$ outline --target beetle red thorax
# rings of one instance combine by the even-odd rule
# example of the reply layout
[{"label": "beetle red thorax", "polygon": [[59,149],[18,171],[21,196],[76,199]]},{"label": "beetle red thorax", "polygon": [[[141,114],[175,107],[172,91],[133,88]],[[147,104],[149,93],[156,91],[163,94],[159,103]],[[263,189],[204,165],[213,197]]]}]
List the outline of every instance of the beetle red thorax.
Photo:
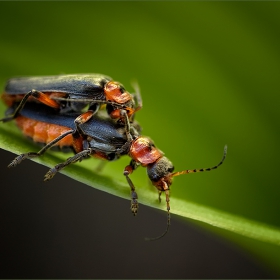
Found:
[{"label": "beetle red thorax", "polygon": [[132,159],[139,163],[143,166],[146,166],[153,163],[163,156],[163,153],[154,146],[154,145],[148,137],[143,137],[141,136],[132,142],[129,153]]},{"label": "beetle red thorax", "polygon": [[126,103],[132,99],[132,96],[126,91],[123,88],[118,82],[110,81],[104,87],[104,92],[107,100],[119,103],[120,104]]}]

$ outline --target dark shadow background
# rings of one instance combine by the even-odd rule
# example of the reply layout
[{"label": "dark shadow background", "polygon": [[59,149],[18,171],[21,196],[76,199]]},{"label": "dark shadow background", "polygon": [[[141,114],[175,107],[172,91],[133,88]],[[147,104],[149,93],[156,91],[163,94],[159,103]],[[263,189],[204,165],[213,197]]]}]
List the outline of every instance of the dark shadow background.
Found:
[{"label": "dark shadow background", "polygon": [[130,212],[130,201],[112,196],[75,181],[59,173],[51,182],[44,183],[42,177],[48,169],[28,160],[14,169],[7,169],[7,164],[14,158],[13,154],[0,150],[1,186],[0,190],[1,204],[0,208],[1,218],[0,246],[1,250],[1,262],[0,278],[158,278],[270,278],[274,275],[265,269],[248,254],[223,239],[203,231],[197,227],[172,215],[171,228],[166,237],[158,241],[152,242],[144,242],[144,237],[156,236],[162,232],[164,228],[166,216],[164,212],[154,210],[140,204],[139,214],[134,218]]}]

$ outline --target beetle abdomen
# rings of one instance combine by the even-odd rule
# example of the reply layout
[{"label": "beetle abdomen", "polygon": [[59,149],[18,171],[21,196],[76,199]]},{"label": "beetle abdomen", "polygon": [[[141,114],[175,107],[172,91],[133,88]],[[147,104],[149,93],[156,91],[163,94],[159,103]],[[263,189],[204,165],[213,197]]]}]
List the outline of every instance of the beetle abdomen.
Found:
[{"label": "beetle abdomen", "polygon": [[[33,139],[34,142],[43,143],[43,144],[47,144],[65,132],[71,130],[67,127],[57,125],[39,121],[24,117],[25,116],[20,116],[16,118],[16,120],[17,126],[21,129],[24,134],[25,135]],[[55,145],[60,147],[61,149],[64,147],[68,147],[73,145],[73,138],[71,134],[65,137],[57,143]]]}]

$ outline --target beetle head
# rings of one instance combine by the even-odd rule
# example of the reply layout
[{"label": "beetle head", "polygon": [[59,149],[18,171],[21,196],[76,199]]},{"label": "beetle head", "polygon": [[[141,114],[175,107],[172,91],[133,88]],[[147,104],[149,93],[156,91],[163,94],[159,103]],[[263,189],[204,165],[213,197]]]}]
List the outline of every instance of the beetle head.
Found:
[{"label": "beetle head", "polygon": [[155,162],[147,166],[147,173],[154,186],[156,186],[159,191],[163,191],[167,190],[172,183],[172,176],[174,169],[174,167],[171,161],[167,158],[163,156],[163,157],[160,158]]}]

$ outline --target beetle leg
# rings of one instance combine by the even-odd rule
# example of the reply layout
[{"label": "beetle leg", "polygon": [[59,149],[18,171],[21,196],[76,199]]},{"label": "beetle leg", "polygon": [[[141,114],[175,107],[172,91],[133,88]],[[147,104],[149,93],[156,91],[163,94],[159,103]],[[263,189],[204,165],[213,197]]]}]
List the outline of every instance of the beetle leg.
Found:
[{"label": "beetle leg", "polygon": [[81,128],[80,126],[85,123],[92,118],[92,117],[95,113],[95,111],[90,110],[78,116],[74,121],[76,127],[76,131],[74,136],[74,138],[77,133],[80,135],[84,135],[84,133]]},{"label": "beetle leg", "polygon": [[127,141],[130,142],[131,142],[133,138],[132,137],[130,130],[131,130],[129,119],[127,114],[125,110],[121,110],[120,112],[122,117],[124,121],[125,132],[126,132],[127,137]]},{"label": "beetle leg", "polygon": [[159,190],[158,193],[158,199],[160,203],[161,201],[161,197],[162,191]]},{"label": "beetle leg", "polygon": [[78,161],[82,161],[83,159],[88,158],[91,154],[93,149],[89,148],[78,153],[72,157],[68,158],[65,162],[61,163],[58,164],[49,170],[45,175],[44,181],[47,181],[53,178],[55,174],[61,170],[65,167],[69,165]]},{"label": "beetle leg", "polygon": [[104,168],[107,162],[104,160],[100,160],[100,161],[96,168],[95,167],[95,171],[99,173],[100,171],[101,173]]},{"label": "beetle leg", "polygon": [[100,107],[101,104],[99,103],[93,103],[89,106],[89,110],[87,111],[92,111],[92,115],[94,115],[99,111]]},{"label": "beetle leg", "polygon": [[123,173],[126,178],[127,181],[131,189],[131,210],[134,216],[137,214],[138,208],[138,201],[137,203],[138,196],[135,190],[135,187],[133,183],[129,177],[130,174],[138,167],[137,163],[133,160],[132,160],[129,165],[125,167],[124,172],[125,173]]},{"label": "beetle leg", "polygon": [[30,152],[22,154],[16,157],[8,166],[10,169],[10,167],[14,167],[21,163],[24,159],[37,157],[43,154],[50,148],[59,141],[65,137],[70,134],[73,134],[74,131],[72,130],[68,130],[70,131],[67,131],[56,138],[43,147],[39,152]]},{"label": "beetle leg", "polygon": [[26,94],[24,96],[17,108],[15,110],[13,114],[7,117],[1,119],[0,121],[5,122],[9,121],[16,118],[21,110],[24,106],[30,96],[31,96],[35,98],[39,101],[48,106],[54,108],[59,108],[60,106],[57,102],[49,98],[48,95],[45,94],[39,91],[33,89]]},{"label": "beetle leg", "polygon": [[[129,176],[138,166],[137,164],[133,159],[128,166],[126,166],[123,174],[124,174],[129,185],[131,189],[131,210],[134,216],[137,214],[138,208],[138,203],[137,201],[138,197],[133,183],[129,177]],[[121,114],[124,120],[125,131],[127,136],[127,141],[123,148],[128,148],[128,143],[130,147],[130,144],[133,139],[133,138],[130,132],[131,128],[130,127],[130,123],[128,117],[128,116],[125,110],[121,110]]]}]

